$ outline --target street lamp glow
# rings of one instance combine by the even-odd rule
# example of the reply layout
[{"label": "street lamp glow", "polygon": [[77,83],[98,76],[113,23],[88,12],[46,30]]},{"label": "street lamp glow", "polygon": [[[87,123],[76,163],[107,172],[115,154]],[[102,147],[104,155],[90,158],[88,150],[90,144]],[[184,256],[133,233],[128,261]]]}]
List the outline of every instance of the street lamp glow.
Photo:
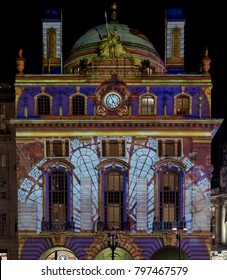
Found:
[{"label": "street lamp glow", "polygon": [[179,225],[176,226],[171,229],[176,233],[176,238],[177,238],[179,243],[178,244],[178,256],[180,261],[181,257],[181,234],[185,232],[187,232],[186,224],[185,219],[185,217],[183,217],[183,222],[180,222]]},{"label": "street lamp glow", "polygon": [[117,233],[115,229],[113,228],[109,234],[108,232],[108,237],[107,239],[109,248],[111,249],[111,257],[113,261],[114,259],[114,252],[119,243],[119,241]]}]

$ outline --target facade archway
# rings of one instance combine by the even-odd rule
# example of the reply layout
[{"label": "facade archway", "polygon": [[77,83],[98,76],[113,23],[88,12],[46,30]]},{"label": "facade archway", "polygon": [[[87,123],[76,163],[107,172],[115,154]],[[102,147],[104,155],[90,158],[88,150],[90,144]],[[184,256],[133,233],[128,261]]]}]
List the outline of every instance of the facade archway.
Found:
[{"label": "facade archway", "polygon": [[181,249],[179,253],[179,248],[174,246],[165,246],[156,252],[151,256],[151,260],[179,260],[179,259],[183,260],[187,260],[188,258],[184,251],[182,250]]},{"label": "facade archway", "polygon": [[50,249],[49,249],[42,254],[40,258],[40,260],[76,260],[78,259],[72,251],[67,248],[63,247],[54,247]]},{"label": "facade archway", "polygon": [[[126,250],[117,247],[114,252],[114,260],[133,260],[133,258],[130,253],[129,254]],[[96,256],[95,260],[111,260],[112,258],[112,252],[110,248],[105,248]]]}]

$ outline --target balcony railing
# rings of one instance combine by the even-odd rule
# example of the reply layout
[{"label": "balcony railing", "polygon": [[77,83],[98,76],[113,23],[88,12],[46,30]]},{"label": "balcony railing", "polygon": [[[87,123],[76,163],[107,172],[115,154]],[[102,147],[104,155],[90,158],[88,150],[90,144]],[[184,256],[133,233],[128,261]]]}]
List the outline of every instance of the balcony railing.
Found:
[{"label": "balcony railing", "polygon": [[63,231],[74,231],[74,223],[73,218],[70,222],[60,221],[46,221],[42,220],[41,225],[41,230],[42,232],[47,231],[56,231],[54,232]]},{"label": "balcony railing", "polygon": [[177,220],[175,221],[154,221],[153,226],[153,231],[171,231],[174,229],[172,228],[182,229],[186,228],[186,223],[183,219],[183,221]]},{"label": "balcony railing", "polygon": [[130,229],[130,223],[129,221],[125,222],[117,221],[106,221],[104,222],[98,222],[97,225],[97,231],[101,231],[112,230],[113,228],[117,230],[122,230],[129,231]]}]

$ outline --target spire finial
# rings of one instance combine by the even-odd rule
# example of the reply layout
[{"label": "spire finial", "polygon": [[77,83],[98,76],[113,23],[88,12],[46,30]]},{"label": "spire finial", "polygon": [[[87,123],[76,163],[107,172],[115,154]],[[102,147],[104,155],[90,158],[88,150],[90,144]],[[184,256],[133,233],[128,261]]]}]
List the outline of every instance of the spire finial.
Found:
[{"label": "spire finial", "polygon": [[208,56],[208,48],[209,47],[205,46],[204,51],[204,57],[201,62],[201,72],[204,74],[209,74],[208,72],[210,68],[211,59]]},{"label": "spire finial", "polygon": [[111,15],[111,19],[112,21],[117,22],[117,13],[116,12],[117,6],[118,5],[114,2],[111,6],[112,14]]},{"label": "spire finial", "polygon": [[18,53],[18,58],[16,60],[17,67],[18,73],[17,75],[21,75],[25,74],[23,72],[24,68],[25,60],[23,56],[23,49],[21,48],[19,48]]}]

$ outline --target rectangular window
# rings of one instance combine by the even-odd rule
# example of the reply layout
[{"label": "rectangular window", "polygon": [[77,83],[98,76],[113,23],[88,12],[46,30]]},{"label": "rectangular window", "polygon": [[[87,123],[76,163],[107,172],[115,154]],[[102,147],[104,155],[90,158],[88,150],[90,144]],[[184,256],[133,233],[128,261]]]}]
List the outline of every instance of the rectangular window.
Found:
[{"label": "rectangular window", "polygon": [[120,139],[116,139],[112,140],[113,139],[109,140],[102,140],[102,157],[124,157],[126,154],[126,149],[125,140]]},{"label": "rectangular window", "polygon": [[0,213],[0,236],[6,236],[6,213]]},{"label": "rectangular window", "polygon": [[7,180],[1,180],[0,178],[0,199],[6,199],[7,186],[6,181]]},{"label": "rectangular window", "polygon": [[169,157],[173,157],[175,154],[174,147],[175,149],[174,144],[174,140],[167,140],[165,144],[165,156]]},{"label": "rectangular window", "polygon": [[182,155],[182,140],[180,139],[158,139],[158,156],[161,157],[181,157]]},{"label": "rectangular window", "polygon": [[46,157],[68,157],[69,155],[69,140],[46,140]]},{"label": "rectangular window", "polygon": [[4,154],[0,154],[0,167],[6,167],[7,165],[6,166],[7,162],[7,156]]}]

